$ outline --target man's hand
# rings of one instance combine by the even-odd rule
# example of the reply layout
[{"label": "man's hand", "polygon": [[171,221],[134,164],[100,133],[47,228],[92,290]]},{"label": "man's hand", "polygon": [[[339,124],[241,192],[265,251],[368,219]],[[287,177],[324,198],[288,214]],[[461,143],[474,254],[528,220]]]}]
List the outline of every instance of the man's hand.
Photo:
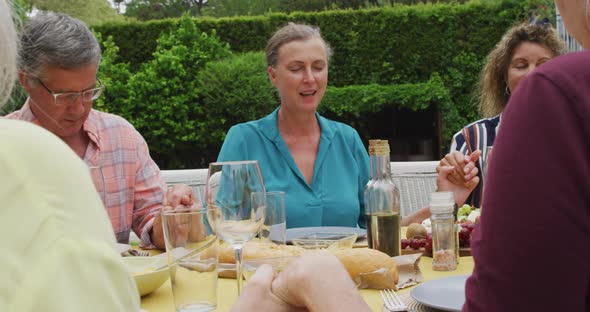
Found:
[{"label": "man's hand", "polygon": [[348,273],[340,261],[332,255],[313,253],[306,254],[295,260],[282,272],[275,278],[272,284],[272,291],[277,297],[293,306],[304,308],[310,311],[352,311],[359,312],[371,310],[362,298],[356,286],[351,279]]},{"label": "man's hand", "polygon": [[457,184],[451,181],[451,176],[457,172],[457,166],[437,166],[438,175],[437,180],[437,191],[449,191],[454,193],[456,203],[459,207],[465,202],[473,190],[479,182],[478,169],[475,165],[475,163],[479,158],[481,151],[477,150],[472,154],[465,157],[466,163],[461,171],[462,173],[462,177],[465,181],[465,182]]},{"label": "man's hand", "polygon": [[167,206],[176,207],[183,206],[187,208],[192,208],[193,205],[200,205],[200,202],[198,202],[196,197],[192,190],[188,185],[184,184],[175,184],[169,187],[165,196],[166,199],[164,205]]},{"label": "man's hand", "polygon": [[275,275],[271,266],[267,264],[264,264],[257,269],[255,274],[249,279],[240,296],[232,308],[231,312],[245,311],[243,312],[256,311],[275,311],[279,312],[288,311],[305,311],[291,306],[273,294],[271,290],[271,286]]},{"label": "man's hand", "polygon": [[[173,211],[185,209],[201,209],[202,205],[188,185],[182,184],[177,184],[169,187],[165,196],[165,202],[162,211]],[[200,220],[192,220],[190,224],[198,224],[202,226],[183,229],[181,225],[168,225],[176,227],[174,240],[175,239],[178,244],[181,240],[195,242],[201,241],[206,235],[205,231],[206,228],[200,215],[191,218],[197,218]],[[165,246],[161,213],[157,213],[153,225],[151,236],[152,243],[159,249],[165,249]]]}]

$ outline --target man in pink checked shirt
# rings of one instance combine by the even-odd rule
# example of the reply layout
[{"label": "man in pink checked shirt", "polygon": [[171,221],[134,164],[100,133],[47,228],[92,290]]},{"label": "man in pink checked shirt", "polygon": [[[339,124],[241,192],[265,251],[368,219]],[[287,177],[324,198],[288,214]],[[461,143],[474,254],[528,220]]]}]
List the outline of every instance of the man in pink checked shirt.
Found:
[{"label": "man in pink checked shirt", "polygon": [[59,137],[80,157],[90,166],[100,166],[105,182],[106,194],[104,202],[118,242],[128,243],[131,229],[141,238],[141,246],[147,248],[164,248],[160,212],[165,201],[174,208],[180,204],[190,205],[196,202],[188,186],[182,185],[167,189],[160,176],[159,168],[151,158],[145,141],[129,122],[118,116],[97,111],[92,109],[92,102],[102,94],[104,86],[96,76],[101,56],[101,50],[96,38],[83,22],[65,15],[54,13],[42,13],[30,19],[21,33],[20,40],[19,81],[29,96],[23,108],[5,117],[29,121],[48,130]]}]

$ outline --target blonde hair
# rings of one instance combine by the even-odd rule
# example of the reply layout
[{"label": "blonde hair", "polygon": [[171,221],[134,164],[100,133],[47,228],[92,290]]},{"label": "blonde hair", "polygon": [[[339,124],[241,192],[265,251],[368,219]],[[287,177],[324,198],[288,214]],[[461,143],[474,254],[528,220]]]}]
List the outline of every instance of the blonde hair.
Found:
[{"label": "blonde hair", "polygon": [[284,45],[293,41],[302,40],[307,40],[313,38],[318,38],[323,42],[328,62],[332,54],[332,50],[325,40],[321,36],[319,28],[303,24],[297,24],[290,22],[274,33],[267,43],[265,50],[267,65],[274,67],[278,64],[279,49]]},{"label": "blonde hair", "polygon": [[12,9],[6,0],[0,0],[0,106],[1,108],[11,95],[11,92],[17,77],[17,59],[18,43],[16,29],[13,20]]},{"label": "blonde hair", "polygon": [[481,73],[478,89],[478,94],[480,106],[480,111],[484,117],[492,117],[501,113],[504,109],[511,94],[507,91],[507,74],[514,52],[519,45],[524,42],[531,42],[539,44],[549,49],[554,57],[564,53],[566,48],[564,42],[553,27],[548,24],[527,24],[516,25],[509,29],[487,57],[487,61]]}]

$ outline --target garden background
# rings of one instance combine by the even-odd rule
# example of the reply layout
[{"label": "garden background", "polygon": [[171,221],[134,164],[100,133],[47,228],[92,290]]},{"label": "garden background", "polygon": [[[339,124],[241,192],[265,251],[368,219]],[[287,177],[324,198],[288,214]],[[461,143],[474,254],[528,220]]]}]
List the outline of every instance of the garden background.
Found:
[{"label": "garden background", "polygon": [[[515,0],[474,0],[463,3],[449,3],[377,6],[303,12],[271,13],[255,16],[223,17],[191,16],[190,12],[179,18],[145,21],[126,19],[92,25],[103,47],[103,58],[98,75],[107,88],[105,94],[93,104],[97,109],[120,115],[129,120],[146,139],[153,157],[162,169],[206,167],[207,163],[215,160],[227,131],[232,125],[266,116],[279,105],[278,98],[267,76],[263,51],[267,40],[279,27],[289,22],[305,23],[319,26],[324,37],[335,51],[330,63],[328,89],[318,110],[323,116],[349,124],[357,130],[366,145],[369,138],[391,139],[392,160],[408,160],[412,153],[422,154],[427,159],[437,159],[447,151],[453,134],[466,124],[479,118],[474,90],[485,57],[508,28],[516,23],[529,20],[528,14],[553,16],[553,6],[547,7],[545,1],[532,2]],[[9,111],[18,108],[24,100],[22,90],[16,90]]]}]

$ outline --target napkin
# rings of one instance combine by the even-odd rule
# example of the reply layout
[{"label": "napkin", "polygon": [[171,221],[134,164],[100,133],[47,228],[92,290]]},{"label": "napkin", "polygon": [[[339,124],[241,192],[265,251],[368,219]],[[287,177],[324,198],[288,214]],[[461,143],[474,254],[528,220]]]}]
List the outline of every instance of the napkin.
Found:
[{"label": "napkin", "polygon": [[406,288],[417,284],[423,281],[422,273],[419,268],[421,253],[417,253],[413,254],[405,255],[393,257],[397,264],[399,279],[397,284],[397,288],[400,289]]}]

